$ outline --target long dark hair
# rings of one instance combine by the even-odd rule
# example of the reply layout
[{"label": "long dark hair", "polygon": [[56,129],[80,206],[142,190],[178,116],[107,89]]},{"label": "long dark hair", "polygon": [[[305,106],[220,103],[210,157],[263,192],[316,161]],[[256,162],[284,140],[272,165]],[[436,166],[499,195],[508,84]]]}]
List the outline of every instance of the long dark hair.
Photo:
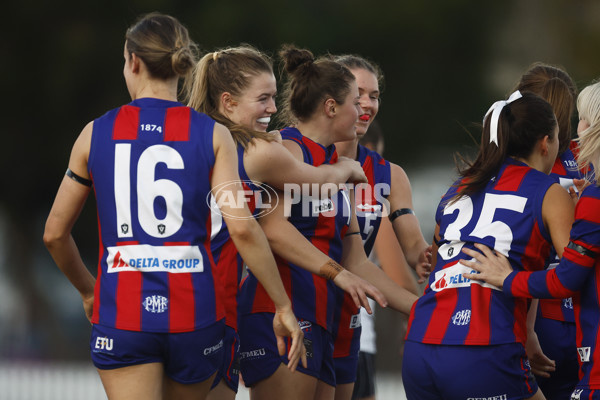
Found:
[{"label": "long dark hair", "polygon": [[549,103],[540,97],[530,92],[524,92],[522,97],[507,104],[503,107],[499,115],[497,129],[497,144],[490,141],[491,112],[485,117],[479,152],[474,162],[470,163],[462,156],[461,160],[465,163],[465,167],[458,167],[461,178],[456,196],[452,200],[452,202],[465,195],[470,195],[483,189],[487,184],[497,173],[506,157],[527,158],[532,152],[538,140],[548,135],[551,140],[557,140],[554,134],[554,130],[557,124],[552,108]]}]

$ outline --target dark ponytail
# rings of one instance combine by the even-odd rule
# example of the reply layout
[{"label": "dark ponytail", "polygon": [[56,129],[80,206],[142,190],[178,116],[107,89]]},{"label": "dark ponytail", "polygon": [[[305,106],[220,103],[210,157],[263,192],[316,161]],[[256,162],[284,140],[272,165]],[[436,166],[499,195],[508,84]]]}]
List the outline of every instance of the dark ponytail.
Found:
[{"label": "dark ponytail", "polygon": [[557,140],[554,130],[557,124],[552,108],[548,102],[533,93],[525,92],[521,97],[503,106],[498,118],[497,133],[497,144],[490,141],[490,134],[493,111],[487,115],[484,121],[482,136],[478,155],[473,163],[466,162],[465,158],[458,156],[467,165],[463,168],[458,167],[461,179],[457,194],[452,200],[452,202],[465,195],[469,196],[483,189],[496,174],[507,157],[526,158],[531,155],[537,142],[545,136],[550,136],[550,140]]}]

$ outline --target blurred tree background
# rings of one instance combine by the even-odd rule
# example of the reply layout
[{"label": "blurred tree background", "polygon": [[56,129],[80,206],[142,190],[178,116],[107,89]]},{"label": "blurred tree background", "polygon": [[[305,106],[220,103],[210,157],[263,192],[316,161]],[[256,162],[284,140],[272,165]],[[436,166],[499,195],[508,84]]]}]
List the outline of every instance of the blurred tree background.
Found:
[{"label": "blurred tree background", "polygon": [[[45,219],[65,170],[73,141],[86,123],[129,99],[122,75],[123,60],[122,49],[125,30],[142,12],[159,11],[179,17],[204,52],[245,42],[274,55],[284,42],[311,49],[316,54],[358,53],[378,63],[386,75],[379,118],[386,135],[386,158],[404,167],[413,182],[413,189],[430,192],[434,206],[446,187],[433,187],[433,182],[417,182],[412,178],[431,166],[452,174],[452,153],[471,151],[480,134],[476,126],[491,103],[506,96],[523,71],[535,60],[564,66],[581,88],[600,75],[600,3],[595,0],[506,0],[499,2],[464,0],[375,0],[368,2],[353,0],[256,1],[224,0],[215,1],[153,0],[57,1],[10,2],[4,5],[5,15],[0,31],[3,108],[0,187],[4,188],[0,197],[0,359],[87,359],[89,330],[76,292],[53,264],[41,241]],[[94,200],[91,196],[73,233],[89,268],[95,272],[98,244]],[[420,215],[425,234],[433,223],[433,215]]]}]

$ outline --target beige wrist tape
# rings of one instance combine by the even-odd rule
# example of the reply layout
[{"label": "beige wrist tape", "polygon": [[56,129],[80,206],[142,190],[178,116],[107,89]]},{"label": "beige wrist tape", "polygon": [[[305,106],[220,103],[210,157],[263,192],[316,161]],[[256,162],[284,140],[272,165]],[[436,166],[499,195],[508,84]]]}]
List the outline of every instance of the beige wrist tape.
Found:
[{"label": "beige wrist tape", "polygon": [[332,259],[329,259],[324,265],[320,267],[319,274],[322,277],[329,280],[333,280],[338,274],[344,270],[344,268]]}]

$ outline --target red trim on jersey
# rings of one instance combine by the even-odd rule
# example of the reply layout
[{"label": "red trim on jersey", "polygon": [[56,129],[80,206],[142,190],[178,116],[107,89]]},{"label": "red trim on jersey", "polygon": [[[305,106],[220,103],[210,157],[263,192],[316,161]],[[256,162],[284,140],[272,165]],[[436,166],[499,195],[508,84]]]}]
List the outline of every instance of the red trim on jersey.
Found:
[{"label": "red trim on jersey", "polygon": [[576,207],[575,219],[582,219],[596,224],[600,224],[600,214],[597,209],[600,209],[600,199],[585,196],[580,199]]},{"label": "red trim on jersey", "polygon": [[317,143],[310,139],[302,135],[302,141],[312,156],[313,160],[312,165],[316,167],[321,165],[325,162],[325,158],[326,154],[322,147]]},{"label": "red trim on jersey", "polygon": [[189,246],[190,244],[190,242],[184,241],[180,242],[165,242],[164,241],[163,246]]},{"label": "red trim on jersey", "polygon": [[529,382],[531,375],[531,369],[525,367],[523,358],[520,360],[521,366],[521,370],[523,371],[523,375],[525,383],[526,383],[529,394],[533,393],[533,391],[531,387]]},{"label": "red trim on jersey", "polygon": [[[427,343],[436,344],[441,344],[445,335],[447,328],[454,313],[458,299],[458,290],[442,290],[435,294],[436,306],[431,315],[424,337],[428,338]],[[454,265],[457,262],[446,265],[444,268]],[[429,340],[429,338],[434,339],[436,340]]]},{"label": "red trim on jersey", "polygon": [[[212,253],[211,246],[211,236],[212,216],[209,211],[206,226],[207,235],[204,244],[204,249],[205,247],[207,258],[203,261],[208,261],[208,265],[212,278],[215,295],[215,321],[218,321],[226,317],[224,299],[226,295],[225,288],[219,284],[219,277]],[[210,173],[212,176],[212,168]],[[205,272],[207,267],[205,264]]]},{"label": "red trim on jersey", "polygon": [[195,328],[195,311],[194,290],[191,273],[168,273],[169,287],[169,332],[179,332],[190,331]]},{"label": "red trim on jersey", "polygon": [[348,293],[344,292],[344,295],[340,317],[338,324],[338,331],[335,340],[333,357],[336,358],[345,357],[349,355],[355,330],[350,328],[350,324],[352,319],[352,316],[357,314],[359,309],[356,306],[353,299]]},{"label": "red trim on jersey", "polygon": [[514,298],[514,312],[513,317],[514,321],[513,328],[513,332],[515,336],[515,340],[525,346],[527,338],[527,330],[526,326],[527,316],[527,312],[530,299],[524,298]]},{"label": "red trim on jersey", "polygon": [[116,246],[136,245],[139,245],[139,241],[123,241],[119,242],[116,242]]},{"label": "red trim on jersey", "polygon": [[216,266],[217,275],[219,280],[217,284],[225,290],[224,303],[226,314],[226,324],[237,331],[237,304],[238,282],[238,261],[237,256],[238,252],[231,238],[223,245],[220,253],[219,260]]},{"label": "red trim on jersey", "polygon": [[566,176],[567,172],[564,166],[560,157],[557,157],[553,166],[550,172],[561,176]]},{"label": "red trim on jersey", "polygon": [[538,221],[535,221],[531,234],[526,247],[523,251],[523,254],[521,258],[521,264],[526,271],[541,270],[543,267],[550,254],[551,246],[542,235],[539,229]]},{"label": "red trim on jersey", "polygon": [[164,141],[188,141],[190,133],[191,111],[190,107],[171,107],[166,110],[165,121]]},{"label": "red trim on jersey", "polygon": [[518,191],[519,187],[522,182],[524,177],[531,169],[529,166],[512,165],[508,165],[505,169],[500,178],[494,187],[495,190],[504,191]]},{"label": "red trim on jersey", "polygon": [[129,329],[141,331],[141,320],[142,300],[141,298],[143,277],[141,271],[124,271],[118,273],[118,279],[115,298],[116,308],[115,327],[118,329]]},{"label": "red trim on jersey", "polygon": [[480,344],[488,344],[490,335],[490,323],[491,293],[492,289],[483,287],[477,284],[471,284],[470,288],[471,296],[471,316],[469,326],[469,331],[465,339],[465,343],[472,344],[479,342],[479,338],[488,338],[486,342]]},{"label": "red trim on jersey", "polygon": [[[315,247],[325,254],[329,254],[330,246],[330,242],[327,238],[331,238],[335,237],[335,218],[326,218],[323,214],[319,214],[316,226],[311,242]],[[315,312],[316,323],[323,327],[327,328],[327,311],[328,295],[327,280],[324,278],[317,275],[313,274],[313,281],[315,288],[315,303],[316,307]],[[338,212],[341,210],[335,210]]]},{"label": "red trim on jersey", "polygon": [[139,118],[140,108],[129,105],[124,105],[119,110],[115,118],[112,135],[113,140],[133,140],[137,139],[138,133]]}]

